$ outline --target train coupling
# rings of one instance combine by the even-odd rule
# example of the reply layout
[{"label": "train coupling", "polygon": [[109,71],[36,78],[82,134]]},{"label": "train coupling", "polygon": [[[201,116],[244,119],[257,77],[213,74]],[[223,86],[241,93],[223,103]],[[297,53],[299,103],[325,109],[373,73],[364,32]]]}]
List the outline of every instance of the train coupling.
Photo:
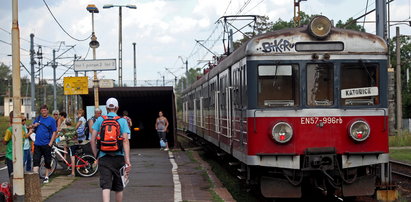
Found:
[{"label": "train coupling", "polygon": [[327,148],[310,148],[306,149],[305,154],[303,166],[303,170],[333,170],[334,168],[335,162],[334,162],[336,154],[335,148],[329,147]]}]

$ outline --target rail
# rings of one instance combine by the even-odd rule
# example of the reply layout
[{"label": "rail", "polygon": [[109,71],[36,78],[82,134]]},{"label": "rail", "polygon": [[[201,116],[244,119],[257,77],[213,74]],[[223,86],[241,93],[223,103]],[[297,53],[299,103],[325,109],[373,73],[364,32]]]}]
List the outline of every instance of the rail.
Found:
[{"label": "rail", "polygon": [[398,176],[409,179],[411,180],[411,174],[410,176],[411,170],[411,164],[406,163],[398,161],[392,160],[390,160],[390,162],[392,169],[392,174]]}]

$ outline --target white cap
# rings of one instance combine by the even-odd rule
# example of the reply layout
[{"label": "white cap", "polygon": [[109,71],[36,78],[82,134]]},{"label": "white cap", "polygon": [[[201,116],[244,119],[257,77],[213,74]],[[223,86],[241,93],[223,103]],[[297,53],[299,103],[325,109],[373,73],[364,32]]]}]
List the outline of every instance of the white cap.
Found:
[{"label": "white cap", "polygon": [[113,98],[109,98],[106,103],[106,108],[112,109],[117,108],[118,108],[118,103],[117,99]]}]

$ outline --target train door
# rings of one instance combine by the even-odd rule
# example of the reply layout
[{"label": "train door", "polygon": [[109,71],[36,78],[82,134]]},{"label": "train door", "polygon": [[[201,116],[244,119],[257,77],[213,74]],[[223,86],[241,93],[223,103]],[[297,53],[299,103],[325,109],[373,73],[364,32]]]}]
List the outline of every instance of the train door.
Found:
[{"label": "train door", "polygon": [[220,97],[220,122],[220,131],[219,140],[220,148],[227,152],[227,153],[231,153],[231,122],[232,114],[231,93],[230,78],[229,69],[226,70],[222,72],[221,72],[219,77],[220,91],[219,97]]}]

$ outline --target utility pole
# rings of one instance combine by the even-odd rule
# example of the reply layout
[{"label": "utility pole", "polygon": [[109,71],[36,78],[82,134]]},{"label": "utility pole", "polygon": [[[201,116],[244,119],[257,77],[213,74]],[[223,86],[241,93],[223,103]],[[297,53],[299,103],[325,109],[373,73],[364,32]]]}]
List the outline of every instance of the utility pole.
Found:
[{"label": "utility pole", "polygon": [[181,60],[183,64],[185,64],[186,73],[185,71],[186,78],[185,83],[185,88],[189,87],[188,86],[188,61],[186,58],[185,63],[182,57],[180,56],[178,56]]},{"label": "utility pole", "polygon": [[34,66],[36,63],[34,59],[34,53],[35,55],[34,46],[34,33],[30,34],[30,58],[31,72],[30,70],[31,78],[31,82],[30,86],[31,92],[31,111],[30,118],[34,119],[36,115],[35,112],[36,111],[35,108],[35,68]]},{"label": "utility pole", "polygon": [[13,100],[13,110],[12,127],[13,133],[12,137],[13,153],[13,180],[12,178],[13,186],[13,196],[17,196],[15,201],[24,201],[24,196],[25,192],[24,185],[23,156],[23,148],[22,129],[21,106],[21,92],[20,69],[20,37],[18,19],[18,0],[13,0],[12,3],[12,68]]},{"label": "utility pole", "polygon": [[396,91],[397,107],[396,105],[397,111],[397,119],[396,117],[397,125],[397,131],[403,130],[402,129],[402,103],[401,84],[401,68],[400,41],[400,29],[397,25],[396,30],[396,71]]},{"label": "utility pole", "polygon": [[56,85],[57,85],[56,82],[56,70],[57,66],[55,54],[56,51],[53,48],[53,62],[52,66],[53,70],[53,107],[55,111],[57,108],[57,102]]},{"label": "utility pole", "polygon": [[167,68],[165,68],[167,71],[175,77],[175,87],[174,87],[176,90],[177,86],[177,76]]},{"label": "utility pole", "polygon": [[133,45],[134,59],[134,87],[138,86],[137,85],[137,81],[136,66],[136,44],[134,41]]},{"label": "utility pole", "polygon": [[387,11],[386,0],[377,0],[375,1],[376,9],[376,34],[381,37],[385,40],[387,39]]}]

